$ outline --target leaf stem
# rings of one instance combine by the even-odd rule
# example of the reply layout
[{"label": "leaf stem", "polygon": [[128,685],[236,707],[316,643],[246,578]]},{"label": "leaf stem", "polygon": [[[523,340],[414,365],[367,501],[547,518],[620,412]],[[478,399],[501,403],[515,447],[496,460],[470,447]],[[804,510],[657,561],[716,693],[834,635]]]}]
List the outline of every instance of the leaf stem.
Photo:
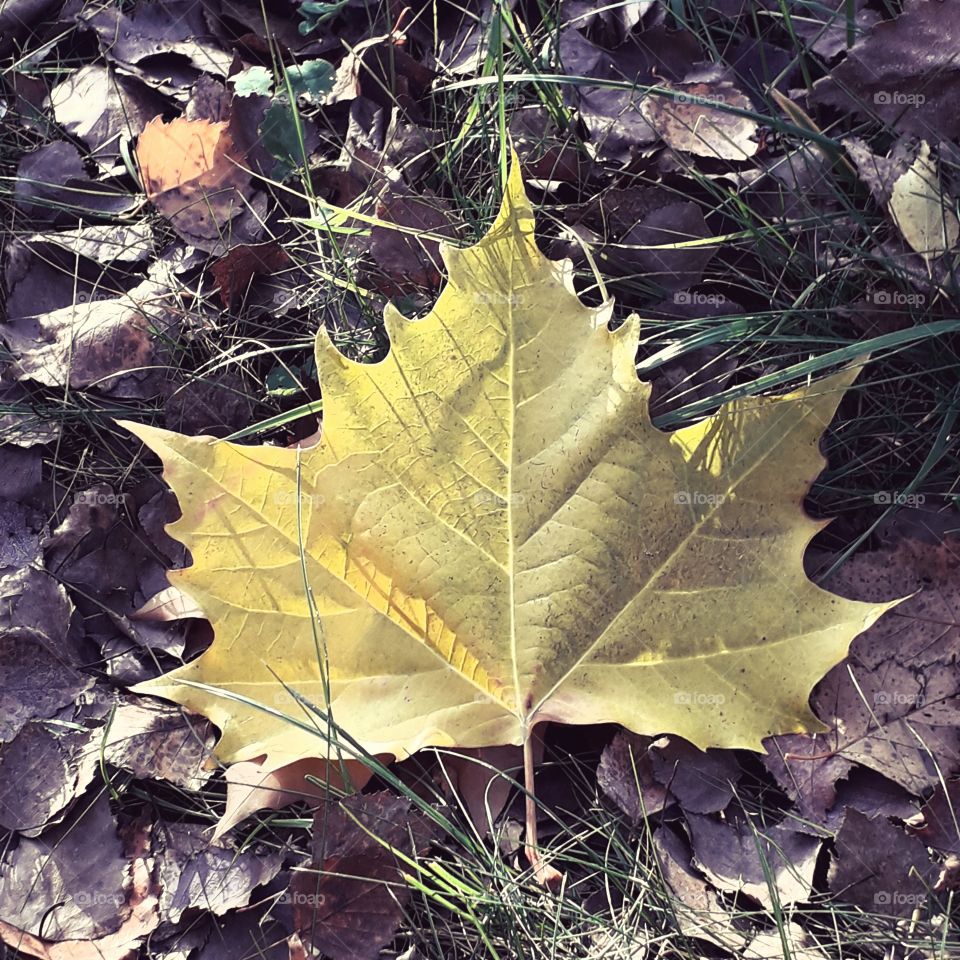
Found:
[{"label": "leaf stem", "polygon": [[563,874],[544,861],[539,852],[537,837],[537,809],[535,793],[534,760],[534,753],[533,749],[535,724],[524,724],[523,753],[525,801],[525,837],[524,850],[526,858],[533,870],[536,881],[542,886],[553,889],[563,881]]}]

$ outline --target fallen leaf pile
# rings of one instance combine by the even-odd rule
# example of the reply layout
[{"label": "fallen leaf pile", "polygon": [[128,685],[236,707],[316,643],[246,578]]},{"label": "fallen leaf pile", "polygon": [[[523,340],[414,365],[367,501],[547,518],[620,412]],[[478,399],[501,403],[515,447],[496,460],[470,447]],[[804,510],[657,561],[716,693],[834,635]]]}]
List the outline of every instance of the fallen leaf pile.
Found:
[{"label": "fallen leaf pile", "polygon": [[[415,924],[439,904],[416,886],[446,875],[457,824],[503,859],[511,890],[525,891],[524,738],[543,810],[531,821],[553,857],[596,821],[617,832],[674,895],[642,942],[620,933],[650,889],[595,899],[575,850],[559,902],[577,914],[571,949],[590,956],[651,956],[681,934],[703,955],[821,960],[841,948],[822,928],[823,898],[889,920],[888,941],[942,951],[960,855],[960,714],[957,539],[949,519],[954,490],[925,475],[926,436],[954,408],[951,336],[937,336],[937,364],[913,365],[908,339],[956,316],[960,0],[703,4],[684,22],[673,4],[367,3],[133,2],[117,5],[12,0],[0,5],[0,115],[5,186],[0,344],[0,940],[19,956],[62,959],[422,958],[429,939]],[[847,359],[783,398],[749,386],[797,361],[826,329],[823,350],[850,343]],[[500,217],[497,31],[505,55],[505,133],[517,152]],[[856,442],[881,390],[899,425],[866,453]],[[887,526],[891,493],[925,476],[914,527]],[[800,505],[825,460],[831,468],[812,505],[843,516],[825,533]],[[373,760],[327,749],[328,721],[355,737]],[[487,908],[498,892],[480,884],[476,919],[506,956]],[[896,340],[895,376],[877,346],[865,367],[857,340]],[[170,490],[122,419],[161,455]],[[454,956],[467,941],[434,928],[436,948]],[[955,431],[947,422],[929,454],[953,447]],[[612,928],[594,934],[583,919],[607,911]],[[533,83],[535,71],[570,81]]]}]

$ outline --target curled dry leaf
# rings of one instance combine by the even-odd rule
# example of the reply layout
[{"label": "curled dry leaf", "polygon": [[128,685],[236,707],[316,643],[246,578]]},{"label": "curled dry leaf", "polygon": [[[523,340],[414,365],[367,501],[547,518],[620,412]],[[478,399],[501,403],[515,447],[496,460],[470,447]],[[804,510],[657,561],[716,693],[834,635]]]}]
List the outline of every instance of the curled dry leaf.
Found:
[{"label": "curled dry leaf", "polygon": [[135,953],[148,936],[160,924],[157,909],[157,891],[148,862],[138,857],[131,865],[131,881],[128,897],[130,915],[115,932],[90,940],[67,940],[52,942],[39,938],[0,919],[0,937],[10,946],[39,960],[125,960]]},{"label": "curled dry leaf", "polygon": [[176,543],[167,540],[160,527],[167,517],[161,492],[134,512],[134,494],[118,495],[105,483],[77,493],[66,517],[44,541],[45,562],[51,573],[67,585],[84,619],[87,637],[102,644],[120,635],[146,648],[156,648],[176,656],[183,652],[188,623],[168,623],[133,619],[134,612],[166,585],[166,569],[178,559]]},{"label": "curled dry leaf", "polygon": [[652,210],[633,226],[620,235],[618,244],[599,248],[598,257],[601,266],[617,274],[633,276],[643,275],[647,281],[667,291],[680,291],[700,283],[705,269],[717,252],[718,247],[705,245],[700,242],[711,236],[699,206],[691,202],[665,204]]},{"label": "curled dry leaf", "polygon": [[58,817],[88,785],[104,761],[142,778],[163,779],[189,789],[197,789],[209,779],[213,767],[210,758],[215,733],[207,720],[186,715],[182,710],[144,700],[133,702],[100,685],[79,695],[79,706],[67,705],[48,720],[30,720],[10,743],[0,745],[0,824],[33,837]]},{"label": "curled dry leaf", "polygon": [[362,789],[373,776],[370,768],[356,761],[344,760],[340,763],[316,758],[306,758],[273,770],[264,767],[264,757],[232,764],[226,770],[227,795],[225,810],[215,828],[212,839],[216,840],[252,813],[261,810],[277,810],[297,802],[328,800],[332,790]]},{"label": "curled dry leaf", "polygon": [[650,750],[651,769],[656,779],[663,784],[686,812],[704,814],[722,811],[733,798],[735,788],[741,773],[737,760],[729,751],[711,750],[703,751],[676,736],[655,741]]},{"label": "curled dry leaf", "polygon": [[203,618],[203,612],[194,602],[191,598],[178,588],[172,586],[160,591],[152,597],[135,612],[134,618],[147,621],[168,622],[192,617]]},{"label": "curled dry leaf", "polygon": [[644,30],[640,38],[629,36],[611,49],[595,44],[571,24],[561,30],[558,39],[558,55],[567,74],[631,84],[631,89],[594,85],[563,86],[563,96],[568,105],[576,108],[600,157],[627,161],[641,148],[656,143],[658,134],[638,107],[644,96],[641,84],[658,82],[662,79],[681,81],[690,63],[698,57],[698,46],[691,32],[670,30],[657,26]]}]

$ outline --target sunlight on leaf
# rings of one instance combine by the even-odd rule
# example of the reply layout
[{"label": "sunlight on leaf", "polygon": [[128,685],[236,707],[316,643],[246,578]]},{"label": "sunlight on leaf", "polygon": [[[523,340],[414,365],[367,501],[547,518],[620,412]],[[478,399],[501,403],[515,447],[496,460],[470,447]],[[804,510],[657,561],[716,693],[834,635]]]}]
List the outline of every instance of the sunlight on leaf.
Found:
[{"label": "sunlight on leaf", "polygon": [[[339,353],[321,328],[315,351],[325,402],[322,440],[309,450],[246,446],[126,423],[161,459],[184,514],[169,530],[190,549],[195,564],[171,577],[211,618],[217,639],[198,660],[136,689],[172,698],[208,716],[225,731],[218,752],[225,761],[267,755],[269,767],[324,753],[325,740],[275,714],[305,715],[284,684],[326,710],[368,751],[401,757],[427,745],[474,747],[521,742],[535,722],[617,722],[638,733],[671,732],[700,746],[753,747],[771,733],[822,729],[807,704],[811,686],[845,655],[851,640],[892,605],[844,600],[812,584],[802,572],[803,549],[824,523],[807,518],[800,504],[824,463],[817,444],[854,372],[851,368],[786,396],[737,399],[703,421],[668,434],[653,427],[648,414],[650,387],[636,377],[637,317],[610,331],[612,301],[592,309],[578,301],[569,263],[548,261],[536,248],[533,215],[515,159],[503,205],[487,236],[471,248],[442,247],[448,282],[428,316],[414,322],[387,308],[390,353],[377,364],[357,364]],[[272,714],[235,698],[264,704]]]}]

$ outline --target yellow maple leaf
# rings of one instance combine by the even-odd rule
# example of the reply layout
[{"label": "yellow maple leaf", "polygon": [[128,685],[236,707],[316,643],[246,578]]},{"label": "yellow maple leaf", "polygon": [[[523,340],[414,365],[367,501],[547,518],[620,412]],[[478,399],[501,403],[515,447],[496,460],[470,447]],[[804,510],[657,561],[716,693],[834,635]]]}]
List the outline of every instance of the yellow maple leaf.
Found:
[{"label": "yellow maple leaf", "polygon": [[389,354],[376,365],[350,362],[319,331],[316,352],[324,398],[323,439],[310,450],[252,447],[127,424],[161,459],[184,514],[169,530],[191,550],[194,565],[172,577],[212,620],[216,640],[198,660],[136,689],[166,696],[208,716],[225,731],[218,752],[228,762],[267,754],[269,767],[326,752],[323,738],[277,715],[305,716],[284,683],[326,711],[369,752],[402,757],[428,744],[470,747],[522,742],[535,722],[615,722],[641,733],[673,732],[700,746],[753,747],[770,734],[822,728],[806,703],[812,685],[845,654],[851,640],[891,605],[843,600],[812,584],[802,572],[803,549],[823,524],[804,515],[801,501],[824,462],[817,444],[854,372],[847,370],[787,396],[736,400],[701,422],[667,434],[653,427],[648,414],[650,387],[636,378],[637,317],[609,331],[612,304],[588,309],[574,293],[570,265],[546,260],[535,246],[533,213],[515,160],[502,208],[489,233],[473,247],[443,249],[449,280],[429,316],[412,322],[388,307]]}]

